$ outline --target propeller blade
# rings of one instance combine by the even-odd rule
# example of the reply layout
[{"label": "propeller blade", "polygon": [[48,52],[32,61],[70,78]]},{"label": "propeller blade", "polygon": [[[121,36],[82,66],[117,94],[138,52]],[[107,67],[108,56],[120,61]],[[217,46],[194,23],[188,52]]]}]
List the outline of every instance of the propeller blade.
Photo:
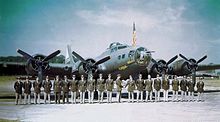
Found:
[{"label": "propeller blade", "polygon": [[60,50],[58,50],[54,52],[43,59],[42,61],[47,61],[53,58],[59,54],[60,52]]},{"label": "propeller blade", "polygon": [[19,49],[18,48],[17,52],[27,59],[33,59],[34,61],[34,57],[33,57],[27,53]]},{"label": "propeller blade", "polygon": [[158,65],[158,62],[154,59],[152,57],[151,61],[156,64]]},{"label": "propeller blade", "polygon": [[205,55],[205,56],[198,60],[197,63],[197,64],[201,62],[207,58],[207,55]]},{"label": "propeller blade", "polygon": [[94,65],[98,65],[103,63],[109,60],[110,58],[110,56],[108,56],[106,57],[102,59],[101,59],[94,64]]},{"label": "propeller blade", "polygon": [[174,61],[178,58],[178,55],[175,56],[168,61],[167,64],[168,65]]},{"label": "propeller blade", "polygon": [[181,54],[179,54],[179,56],[187,61],[189,61],[186,57]]},{"label": "propeller blade", "polygon": [[73,51],[72,53],[73,55],[84,63],[86,63],[86,60],[78,54],[77,53]]}]

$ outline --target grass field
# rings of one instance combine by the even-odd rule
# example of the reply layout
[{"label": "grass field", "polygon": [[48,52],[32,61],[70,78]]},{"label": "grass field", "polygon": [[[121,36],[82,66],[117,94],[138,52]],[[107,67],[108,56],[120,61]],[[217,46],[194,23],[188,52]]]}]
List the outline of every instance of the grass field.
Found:
[{"label": "grass field", "polygon": [[6,84],[10,81],[16,81],[16,76],[0,76],[0,85]]},{"label": "grass field", "polygon": [[0,122],[19,122],[19,120],[13,120],[1,119],[0,117]]}]

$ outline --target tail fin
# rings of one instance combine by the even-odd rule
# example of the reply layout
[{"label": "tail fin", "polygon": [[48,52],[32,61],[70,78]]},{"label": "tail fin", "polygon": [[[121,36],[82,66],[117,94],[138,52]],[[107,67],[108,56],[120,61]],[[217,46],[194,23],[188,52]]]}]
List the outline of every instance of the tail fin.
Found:
[{"label": "tail fin", "polygon": [[78,61],[77,60],[75,57],[74,58],[72,54],[70,45],[67,45],[66,55],[65,60],[65,64],[71,64],[69,63],[74,64]]}]

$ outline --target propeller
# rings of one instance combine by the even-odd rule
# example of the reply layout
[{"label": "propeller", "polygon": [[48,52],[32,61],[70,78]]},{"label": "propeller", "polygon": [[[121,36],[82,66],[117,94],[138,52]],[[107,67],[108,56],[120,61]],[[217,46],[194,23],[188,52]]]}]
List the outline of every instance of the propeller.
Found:
[{"label": "propeller", "polygon": [[34,60],[34,57],[33,57],[27,53],[19,49],[18,48],[17,52],[27,59],[31,59]]},{"label": "propeller", "polygon": [[161,74],[165,74],[167,71],[169,63],[170,64],[178,58],[178,55],[175,56],[168,61],[167,62],[163,60],[158,61],[158,62],[152,58],[153,59],[151,59],[154,64],[156,65],[157,71]]},{"label": "propeller", "polygon": [[110,58],[110,56],[107,56],[97,61],[87,60],[86,60],[77,53],[73,51],[72,54],[81,61],[82,61],[82,62],[84,66],[84,70],[85,70],[87,74],[91,74],[93,70],[94,71],[97,69],[98,65],[99,65],[109,60]]},{"label": "propeller", "polygon": [[179,56],[189,63],[189,67],[191,71],[196,71],[198,67],[199,62],[200,63],[207,58],[207,55],[204,56],[197,61],[194,59],[189,59],[184,56],[185,55],[179,54]]},{"label": "propeller", "polygon": [[41,58],[37,59],[36,59],[32,56],[25,52],[19,49],[18,48],[17,52],[27,59],[34,63],[36,67],[35,69],[38,71],[38,77],[40,82],[42,82],[43,74],[43,70],[47,68],[48,64],[48,61],[56,56],[60,53],[60,50],[58,50],[54,52],[42,59]]},{"label": "propeller", "polygon": [[204,56],[197,61],[194,59],[189,59],[184,56],[185,55],[179,54],[179,56],[185,60],[187,63],[188,61],[188,66],[190,70],[190,72],[191,72],[193,77],[193,81],[196,81],[196,71],[198,67],[199,62],[200,63],[207,58],[207,55]]}]

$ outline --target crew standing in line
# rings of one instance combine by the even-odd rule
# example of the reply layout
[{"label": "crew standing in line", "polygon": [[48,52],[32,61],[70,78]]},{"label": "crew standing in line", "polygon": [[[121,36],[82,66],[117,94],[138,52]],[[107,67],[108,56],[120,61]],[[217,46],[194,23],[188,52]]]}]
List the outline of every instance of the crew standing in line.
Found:
[{"label": "crew standing in line", "polygon": [[139,74],[139,80],[138,78],[136,82],[137,90],[137,102],[139,102],[139,96],[141,98],[141,102],[143,102],[143,94],[144,84],[144,80],[142,78],[142,74]]},{"label": "crew standing in line", "polygon": [[37,104],[37,103],[40,104],[40,96],[42,84],[43,83],[39,82],[39,78],[37,77],[33,84],[34,90],[34,103]]},{"label": "crew standing in line", "polygon": [[153,93],[152,95],[153,87],[152,89],[153,80],[151,79],[151,75],[148,75],[148,79],[146,80],[145,81],[145,87],[146,93],[146,97],[145,101],[148,102],[148,98],[149,96],[149,100],[152,101],[152,99]]},{"label": "crew standing in line", "polygon": [[196,84],[197,88],[198,97],[197,100],[198,102],[203,100],[202,99],[202,98],[204,90],[204,84],[203,79],[201,76],[198,83],[197,81],[197,86]]},{"label": "crew standing in line", "polygon": [[165,77],[162,82],[163,93],[164,101],[167,102],[168,100],[169,84],[169,80],[168,75],[163,76]]},{"label": "crew standing in line", "polygon": [[83,75],[81,75],[81,80],[79,81],[79,85],[80,99],[80,103],[83,104],[85,103],[85,98],[86,84],[86,80],[85,80]]},{"label": "crew standing in line", "polygon": [[186,99],[187,83],[186,76],[184,76],[182,80],[180,82],[181,96],[181,101],[185,101]]},{"label": "crew standing in line", "polygon": [[195,88],[194,90],[195,86],[195,82],[191,79],[193,78],[191,76],[188,80],[187,86],[188,84],[188,91],[189,101],[194,101],[194,94]]},{"label": "crew standing in line", "polygon": [[[31,104],[31,100],[30,96],[31,98],[31,93],[32,83],[29,81],[28,76],[27,76],[25,81],[23,85],[24,91],[24,104],[28,104],[26,103]],[[27,98],[28,98],[28,99],[27,100]]]},{"label": "crew standing in line", "polygon": [[97,80],[98,92],[98,100],[100,104],[100,101],[103,102],[103,99],[105,87],[105,82],[103,78],[102,79],[102,74],[99,74],[99,79]]},{"label": "crew standing in line", "polygon": [[16,106],[17,104],[21,104],[22,98],[22,90],[23,84],[20,80],[20,77],[18,77],[16,82],[14,83],[15,95],[15,102]]},{"label": "crew standing in line", "polygon": [[134,101],[134,94],[135,86],[135,82],[130,74],[129,79],[125,87],[125,88],[128,87],[127,92],[128,90],[128,97],[130,103],[131,101],[131,97],[132,99],[132,104]]},{"label": "crew standing in line", "polygon": [[161,81],[159,77],[159,75],[157,75],[157,77],[154,81],[155,97],[155,101],[157,102],[160,101],[160,93],[161,85]]},{"label": "crew standing in line", "polygon": [[62,87],[62,82],[60,80],[58,75],[57,75],[55,80],[54,83],[53,87],[55,96],[55,101],[56,105],[58,102],[60,104],[61,91]]},{"label": "crew standing in line", "polygon": [[52,86],[51,80],[50,82],[48,75],[47,77],[46,75],[46,79],[43,84],[44,92],[44,104],[46,104],[47,97],[50,104],[51,101],[50,100],[50,94]]},{"label": "crew standing in line", "polygon": [[75,78],[75,75],[73,75],[72,78],[72,80],[70,84],[71,92],[71,102],[76,104],[76,97],[78,89],[78,82]]},{"label": "crew standing in line", "polygon": [[117,100],[120,104],[121,100],[121,92],[123,87],[122,84],[122,80],[120,79],[121,77],[120,73],[119,75],[118,73],[117,78],[115,82],[117,86],[117,93],[116,98],[117,96]]},{"label": "crew standing in line", "polygon": [[68,98],[69,94],[69,88],[70,84],[67,78],[67,76],[64,76],[64,81],[62,82],[63,96],[62,95],[63,104],[65,104],[65,98],[67,102],[68,104],[69,102],[69,96]]},{"label": "crew standing in line", "polygon": [[111,79],[111,74],[108,74],[108,79],[106,81],[107,97],[107,102],[109,103],[110,102],[111,104],[112,100],[112,92],[114,85],[113,79]]},{"label": "crew standing in line", "polygon": [[178,101],[178,94],[179,86],[179,82],[176,75],[175,74],[174,79],[172,82],[173,96],[173,101]]},{"label": "crew standing in line", "polygon": [[93,75],[91,75],[87,81],[87,85],[88,95],[88,99],[89,103],[93,103],[94,97],[95,83],[95,79],[93,79]]}]

